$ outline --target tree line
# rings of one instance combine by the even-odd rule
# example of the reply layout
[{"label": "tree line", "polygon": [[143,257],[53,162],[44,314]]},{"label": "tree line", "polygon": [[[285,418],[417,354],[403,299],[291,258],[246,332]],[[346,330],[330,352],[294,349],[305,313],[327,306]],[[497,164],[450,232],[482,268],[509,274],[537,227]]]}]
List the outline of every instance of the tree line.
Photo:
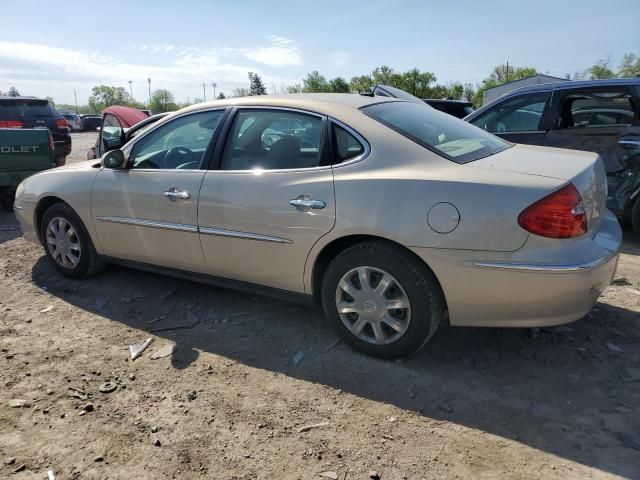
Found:
[{"label": "tree line", "polygon": [[[353,76],[348,82],[344,77],[327,78],[316,70],[307,74],[300,83],[290,85],[272,86],[270,93],[258,73],[248,72],[248,83],[246,87],[234,88],[232,97],[238,97],[255,95],[297,93],[358,93],[367,91],[378,83],[399,88],[419,98],[444,98],[471,101],[477,109],[482,104],[485,90],[496,86],[540,73],[534,67],[524,66],[514,66],[506,63],[494,67],[488,77],[479,84],[453,82],[438,84],[435,73],[414,68],[406,71],[397,71],[386,65],[377,67],[367,74]],[[204,101],[197,97],[182,103],[176,101],[173,93],[165,89],[153,90],[148,105],[133,99],[124,87],[100,85],[93,87],[87,105],[78,106],[78,113],[96,113],[111,105],[123,105],[141,109],[147,108],[155,113],[162,113]],[[612,65],[610,57],[602,59],[587,69],[566,74],[565,78],[574,80],[589,79],[627,78],[640,76],[640,56],[632,53],[626,53],[616,71]],[[4,94],[18,96],[20,92],[13,86]],[[76,110],[75,105],[57,104],[60,109]],[[216,98],[221,100],[227,97],[221,91]],[[53,98],[46,98],[53,102]]]}]

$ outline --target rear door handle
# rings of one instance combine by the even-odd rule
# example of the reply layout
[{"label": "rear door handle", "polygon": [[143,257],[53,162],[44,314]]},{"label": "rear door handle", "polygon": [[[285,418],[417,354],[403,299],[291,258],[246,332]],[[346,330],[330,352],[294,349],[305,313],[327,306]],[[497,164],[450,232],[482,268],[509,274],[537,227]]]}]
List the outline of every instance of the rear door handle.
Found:
[{"label": "rear door handle", "polygon": [[326,207],[326,203],[324,201],[311,199],[307,196],[300,196],[295,199],[290,200],[289,204],[294,207],[300,211],[307,211],[313,209],[323,209]]},{"label": "rear door handle", "polygon": [[163,195],[168,198],[172,200],[177,199],[189,199],[190,197],[190,193],[186,191],[179,190],[175,187],[173,187],[168,190],[163,192]]}]

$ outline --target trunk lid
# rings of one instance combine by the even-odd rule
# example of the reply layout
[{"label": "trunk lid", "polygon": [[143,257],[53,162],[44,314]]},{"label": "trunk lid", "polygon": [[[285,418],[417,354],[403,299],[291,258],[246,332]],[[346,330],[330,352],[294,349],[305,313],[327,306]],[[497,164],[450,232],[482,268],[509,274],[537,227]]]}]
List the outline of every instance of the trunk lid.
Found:
[{"label": "trunk lid", "polygon": [[523,145],[516,146],[465,165],[469,167],[511,172],[566,180],[574,185],[580,194],[587,217],[589,232],[596,231],[606,210],[607,186],[606,174],[603,162],[597,154],[589,152]]}]

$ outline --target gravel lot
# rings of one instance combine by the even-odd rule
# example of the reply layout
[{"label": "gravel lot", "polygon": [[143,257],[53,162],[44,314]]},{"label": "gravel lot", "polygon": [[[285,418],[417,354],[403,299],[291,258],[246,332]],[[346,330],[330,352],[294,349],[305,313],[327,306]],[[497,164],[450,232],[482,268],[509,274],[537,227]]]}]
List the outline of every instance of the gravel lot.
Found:
[{"label": "gravel lot", "polygon": [[[112,266],[99,276],[81,282],[62,278],[47,262],[40,247],[23,241],[12,213],[2,211],[0,218],[0,455],[0,478],[46,478],[49,468],[61,479],[99,478],[338,479],[383,479],[507,478],[528,479],[640,478],[640,378],[629,378],[640,373],[640,241],[628,230],[616,279],[587,318],[567,326],[539,330],[442,328],[423,352],[403,362],[386,362],[365,357],[338,343],[319,312],[268,299]],[[96,134],[73,134],[74,152],[68,161],[83,160]],[[155,340],[137,361],[130,361],[128,345],[150,337]],[[172,344],[175,350],[164,358],[152,359],[150,355]],[[118,387],[112,393],[101,393],[99,387],[108,380]],[[28,402],[22,409],[8,406],[12,398]]]}]

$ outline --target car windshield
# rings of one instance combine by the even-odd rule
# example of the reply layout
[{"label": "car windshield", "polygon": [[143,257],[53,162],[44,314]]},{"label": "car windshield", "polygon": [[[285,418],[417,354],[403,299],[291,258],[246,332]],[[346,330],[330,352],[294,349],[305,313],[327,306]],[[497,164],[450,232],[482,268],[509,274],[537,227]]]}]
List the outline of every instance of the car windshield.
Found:
[{"label": "car windshield", "polygon": [[462,164],[474,161],[494,154],[509,148],[510,144],[487,132],[447,114],[430,107],[406,102],[386,102],[364,107],[360,110],[365,114],[430,150],[454,162]]}]

